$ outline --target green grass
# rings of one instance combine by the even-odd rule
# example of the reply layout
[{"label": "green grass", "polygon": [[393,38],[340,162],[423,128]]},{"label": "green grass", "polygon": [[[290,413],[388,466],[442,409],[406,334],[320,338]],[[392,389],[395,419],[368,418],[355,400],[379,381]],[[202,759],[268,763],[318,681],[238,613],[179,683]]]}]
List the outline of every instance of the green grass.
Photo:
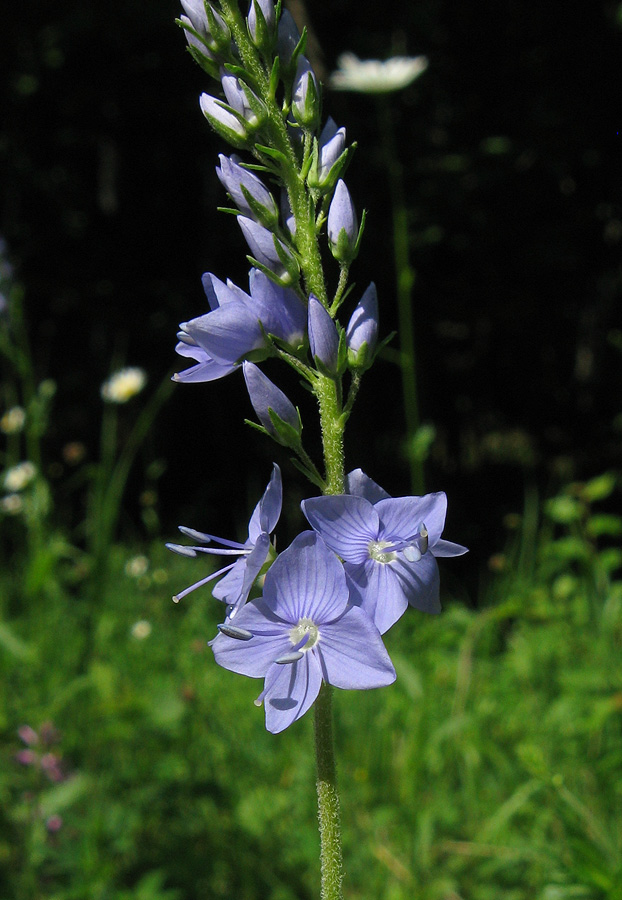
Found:
[{"label": "green grass", "polygon": [[[219,900],[305,900],[319,896],[311,716],[276,737],[265,732],[262,710],[253,705],[261,684],[217,668],[207,645],[223,608],[204,589],[176,607],[169,596],[194,577],[196,563],[165,553],[159,543],[150,548],[147,573],[134,577],[124,570],[132,552],[115,546],[108,561],[110,576],[103,591],[95,591],[83,560],[62,560],[38,580],[5,570],[1,583],[4,622],[0,630],[0,895],[3,900]],[[561,523],[554,505],[534,547],[517,546],[476,613],[446,595],[444,613],[435,619],[411,610],[385,638],[399,676],[393,687],[369,692],[337,692],[335,707],[348,900],[618,900],[622,894],[622,582],[614,581],[611,548],[600,549],[591,532],[594,515],[583,493],[575,516]],[[20,765],[13,757],[23,746],[16,729],[26,723],[36,729],[52,720],[61,739],[48,749],[62,756],[66,779],[54,785],[37,767]],[[142,619],[151,624],[149,636],[136,637],[132,627]],[[62,817],[62,828],[51,834],[45,824],[54,813]],[[443,564],[449,580],[458,574],[458,562]]]}]

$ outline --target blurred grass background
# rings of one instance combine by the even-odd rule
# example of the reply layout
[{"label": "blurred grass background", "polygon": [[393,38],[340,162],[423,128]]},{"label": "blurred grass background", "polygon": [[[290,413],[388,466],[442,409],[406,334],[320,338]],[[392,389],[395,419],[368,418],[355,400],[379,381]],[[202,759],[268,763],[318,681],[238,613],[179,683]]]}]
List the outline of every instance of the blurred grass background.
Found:
[{"label": "blurred grass background", "polygon": [[[309,900],[319,893],[310,717],[278,737],[268,735],[253,701],[261,686],[216,668],[207,645],[222,609],[204,590],[175,607],[169,597],[205,571],[163,550],[179,522],[238,538],[269,472],[274,447],[253,438],[251,458],[241,386],[233,377],[206,389],[169,391],[176,324],[205,310],[198,276],[207,269],[244,285],[244,250],[235,226],[214,211],[224,201],[212,168],[222,148],[198,114],[197,95],[207,87],[173,26],[176,4],[33,2],[4,17],[0,135],[1,197],[0,420],[0,897],[4,900]],[[343,802],[347,900],[619,900],[622,896],[622,568],[620,499],[622,388],[620,110],[617,90],[622,6],[605,0],[562,11],[521,1],[399,4],[379,23],[376,3],[335,0],[327,17],[320,6],[307,9],[326,73],[343,49],[378,58],[401,52],[428,54],[429,72],[386,104],[403,170],[410,261],[416,270],[413,305],[427,487],[449,492],[448,538],[468,544],[470,556],[442,562],[444,614],[436,620],[411,611],[386,637],[399,677],[389,690],[336,695],[337,746]],[[396,326],[388,185],[376,111],[364,96],[327,94],[324,106],[360,145],[347,176],[352,195],[369,209],[364,251],[353,272],[361,291],[372,278],[378,283],[384,334]],[[406,493],[414,448],[405,441],[398,367],[387,358],[368,375],[350,427],[349,465],[362,467],[394,495]],[[148,386],[124,405],[102,405],[99,386],[110,373],[126,363],[144,368]],[[306,489],[288,466],[282,547],[301,527],[297,501]],[[369,433],[369,416],[380,409],[383,424]]]}]

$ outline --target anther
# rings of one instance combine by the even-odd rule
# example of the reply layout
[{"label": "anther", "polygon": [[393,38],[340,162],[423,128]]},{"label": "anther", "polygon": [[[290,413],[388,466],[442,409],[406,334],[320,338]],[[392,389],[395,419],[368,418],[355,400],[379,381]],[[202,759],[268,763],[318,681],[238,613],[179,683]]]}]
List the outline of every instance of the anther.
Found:
[{"label": "anther", "polygon": [[217,625],[219,632],[225,635],[238,640],[247,641],[253,638],[252,632],[242,628],[225,623]]},{"label": "anther", "polygon": [[276,664],[283,665],[292,664],[296,662],[304,656],[304,651],[293,651],[293,652],[285,654],[274,661]]},{"label": "anther", "polygon": [[171,543],[166,543],[165,546],[167,549],[177,554],[182,556],[195,558],[197,557],[197,553],[193,548]]}]

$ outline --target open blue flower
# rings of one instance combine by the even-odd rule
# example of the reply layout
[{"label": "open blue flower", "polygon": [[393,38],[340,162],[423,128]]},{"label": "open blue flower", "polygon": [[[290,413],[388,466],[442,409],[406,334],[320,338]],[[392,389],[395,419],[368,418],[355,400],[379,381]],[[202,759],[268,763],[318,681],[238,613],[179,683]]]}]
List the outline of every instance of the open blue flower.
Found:
[{"label": "open blue flower", "polygon": [[343,689],[368,689],[391,684],[395,679],[395,672],[378,630],[363,610],[351,605],[343,566],[314,532],[303,532],[277,559],[266,574],[263,597],[248,604],[237,615],[234,627],[222,626],[222,631],[212,643],[216,663],[229,670],[252,677],[265,677],[264,689],[255,704],[265,703],[266,727],[271,733],[278,733],[305,714],[315,700],[323,681]]},{"label": "open blue flower", "polygon": [[465,547],[441,539],[446,514],[447,500],[443,491],[419,497],[392,498],[359,469],[348,476],[348,486],[355,494],[318,497],[303,501],[302,508],[307,519],[329,547],[343,559],[353,602],[362,607],[374,621],[380,632],[384,633],[402,616],[409,604],[420,610],[433,614],[440,613],[438,557],[457,556],[467,552]]},{"label": "open blue flower", "polygon": [[282,486],[280,468],[274,463],[271,479],[261,499],[255,508],[249,523],[247,540],[243,543],[228,540],[180,526],[180,531],[201,545],[217,542],[222,547],[188,546],[168,543],[167,548],[183,556],[196,557],[201,553],[214,555],[238,557],[234,562],[207,576],[174,596],[173,600],[177,602],[192,591],[217,578],[222,578],[212,591],[214,597],[228,604],[228,618],[233,618],[246,601],[253,585],[268,557],[271,544],[270,537],[279,519],[282,505]]},{"label": "open blue flower", "polygon": [[250,273],[250,296],[232,283],[225,284],[209,272],[202,277],[211,311],[181,325],[176,353],[196,360],[196,365],[174,376],[174,380],[181,382],[205,382],[221,378],[233,371],[250,355],[256,360],[267,357],[271,348],[268,335],[273,335],[281,340],[296,352],[306,339],[307,310],[305,304],[292,290],[278,286],[259,270],[252,269]]}]

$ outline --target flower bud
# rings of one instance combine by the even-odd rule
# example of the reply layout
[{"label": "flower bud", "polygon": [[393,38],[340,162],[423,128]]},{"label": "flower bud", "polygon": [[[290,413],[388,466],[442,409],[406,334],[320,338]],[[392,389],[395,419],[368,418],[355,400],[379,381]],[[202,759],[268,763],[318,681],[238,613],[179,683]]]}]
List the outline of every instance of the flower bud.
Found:
[{"label": "flower bud", "polygon": [[[286,74],[290,66],[293,70],[292,64],[294,52],[300,40],[300,34],[292,16],[287,9],[283,9],[278,24],[278,54],[282,72]],[[292,70],[290,77],[294,74]]]},{"label": "flower bud", "polygon": [[329,207],[327,222],[327,228],[330,247],[333,256],[341,263],[349,265],[356,256],[359,230],[357,216],[350,195],[344,182],[340,179],[337,183],[335,191]]},{"label": "flower bud", "polygon": [[318,189],[324,193],[328,193],[334,185],[345,160],[344,154],[346,138],[346,132],[344,127],[338,129],[333,119],[330,116],[319,137],[317,151],[307,180],[309,185],[313,189]]},{"label": "flower bud", "polygon": [[[209,5],[209,12],[203,0],[180,0],[187,16],[187,20],[200,37],[207,47],[212,53],[222,50],[227,50],[231,40],[230,30],[218,12]],[[188,42],[195,46],[197,45],[190,40],[191,35],[187,32]],[[201,47],[199,51],[205,53],[205,48]],[[186,17],[182,17],[182,23]]]},{"label": "flower bud", "polygon": [[247,20],[249,32],[252,40],[256,47],[265,52],[269,52],[273,43],[273,39],[275,23],[275,10],[273,0],[251,0]]},{"label": "flower bud", "polygon": [[298,59],[292,94],[292,113],[296,122],[306,129],[312,131],[317,127],[319,120],[319,90],[315,75],[307,58],[301,54]]},{"label": "flower bud", "polygon": [[340,341],[336,326],[328,311],[314,295],[310,295],[308,310],[308,329],[311,354],[319,371],[331,377],[336,377],[340,371],[339,348]]},{"label": "flower bud", "polygon": [[299,414],[291,402],[283,392],[267,378],[257,366],[249,362],[243,362],[243,368],[244,376],[252,405],[259,420],[270,436],[279,443],[285,446],[291,446],[297,443],[300,437],[302,428]]},{"label": "flower bud", "polygon": [[372,282],[367,288],[352,315],[346,329],[347,358],[349,367],[362,370],[369,368],[372,364],[378,336],[378,307],[376,285]]},{"label": "flower bud", "polygon": [[281,240],[270,231],[250,218],[238,216],[238,223],[242,230],[252,255],[256,261],[276,275],[284,285],[290,284],[298,278],[299,271],[297,263],[291,252]]},{"label": "flower bud", "polygon": [[248,140],[248,132],[240,120],[222,105],[220,101],[210,95],[203,93],[200,98],[200,108],[213,129],[232,145],[239,148],[246,147]]},{"label": "flower bud", "polygon": [[251,90],[248,86],[234,75],[224,72],[221,79],[222,86],[228,104],[236,113],[244,119],[247,124],[247,130],[254,131],[267,119],[267,112],[263,103]]},{"label": "flower bud", "polygon": [[273,228],[277,225],[279,213],[276,203],[272,195],[257,176],[239,164],[239,157],[233,155],[229,158],[224,155],[219,154],[220,166],[215,169],[221,183],[241,212],[247,216],[256,220],[268,228]]}]

